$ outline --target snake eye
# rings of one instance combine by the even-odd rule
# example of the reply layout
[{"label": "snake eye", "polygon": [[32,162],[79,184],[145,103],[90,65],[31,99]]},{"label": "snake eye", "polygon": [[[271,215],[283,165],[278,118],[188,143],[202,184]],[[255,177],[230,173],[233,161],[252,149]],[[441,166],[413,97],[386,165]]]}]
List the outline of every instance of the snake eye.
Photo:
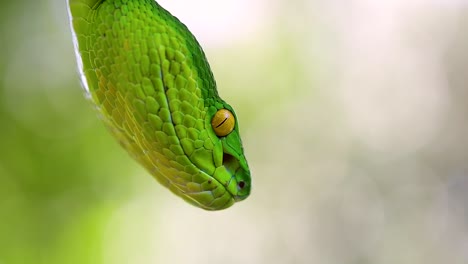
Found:
[{"label": "snake eye", "polygon": [[232,132],[235,126],[235,118],[233,114],[229,110],[225,109],[221,109],[216,112],[216,113],[212,119],[211,123],[214,131],[217,136],[222,137],[227,135]]}]

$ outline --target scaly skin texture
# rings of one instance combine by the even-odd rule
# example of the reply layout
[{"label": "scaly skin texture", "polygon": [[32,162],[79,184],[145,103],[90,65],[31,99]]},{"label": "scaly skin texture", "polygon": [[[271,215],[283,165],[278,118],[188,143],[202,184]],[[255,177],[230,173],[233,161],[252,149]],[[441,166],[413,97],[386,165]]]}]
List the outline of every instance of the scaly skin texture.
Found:
[{"label": "scaly skin texture", "polygon": [[[68,0],[69,10],[76,53],[83,86],[88,96],[94,103],[106,125],[122,146],[162,184],[190,203],[208,210],[217,210],[229,207],[236,201],[244,200],[249,194],[251,185],[250,172],[242,148],[237,119],[232,108],[218,96],[215,80],[200,45],[185,26],[153,0]],[[228,109],[236,119],[234,130],[223,137],[217,137],[210,122],[219,109]]]}]

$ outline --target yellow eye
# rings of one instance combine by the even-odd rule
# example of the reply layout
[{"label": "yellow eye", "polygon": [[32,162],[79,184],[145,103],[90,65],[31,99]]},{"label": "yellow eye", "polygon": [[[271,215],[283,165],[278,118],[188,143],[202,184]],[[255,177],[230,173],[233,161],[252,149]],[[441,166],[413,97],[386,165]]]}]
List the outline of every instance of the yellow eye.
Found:
[{"label": "yellow eye", "polygon": [[212,126],[212,127],[214,131],[217,136],[222,137],[227,135],[232,132],[235,126],[235,118],[233,114],[229,110],[225,109],[221,109],[216,112],[211,122]]}]

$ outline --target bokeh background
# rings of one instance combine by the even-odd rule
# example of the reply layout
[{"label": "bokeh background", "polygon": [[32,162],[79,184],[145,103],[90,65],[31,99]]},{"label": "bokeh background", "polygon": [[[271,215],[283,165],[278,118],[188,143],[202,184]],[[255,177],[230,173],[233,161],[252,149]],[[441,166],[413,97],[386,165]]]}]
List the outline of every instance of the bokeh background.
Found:
[{"label": "bokeh background", "polygon": [[158,1],[188,25],[203,45],[217,79],[220,94],[237,109],[246,153],[252,170],[253,190],[249,199],[221,212],[206,212],[187,204],[162,187],[129,157],[107,133],[80,88],[64,0],[2,1],[0,12],[0,264],[78,264],[217,263],[340,263],[361,264],[468,263],[468,0],[321,1],[299,0],[197,0]]}]

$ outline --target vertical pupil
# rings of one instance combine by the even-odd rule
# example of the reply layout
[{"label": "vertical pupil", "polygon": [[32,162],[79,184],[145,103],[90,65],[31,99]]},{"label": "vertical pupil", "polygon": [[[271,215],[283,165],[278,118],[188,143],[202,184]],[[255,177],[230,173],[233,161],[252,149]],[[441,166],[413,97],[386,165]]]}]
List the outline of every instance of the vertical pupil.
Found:
[{"label": "vertical pupil", "polygon": [[230,117],[226,117],[220,124],[215,127],[218,128],[224,124],[228,119]]},{"label": "vertical pupil", "polygon": [[212,119],[211,122],[212,127],[214,131],[217,136],[222,137],[226,136],[232,132],[235,126],[235,119],[233,115],[229,110],[225,109],[221,109],[216,112],[216,113]]}]

